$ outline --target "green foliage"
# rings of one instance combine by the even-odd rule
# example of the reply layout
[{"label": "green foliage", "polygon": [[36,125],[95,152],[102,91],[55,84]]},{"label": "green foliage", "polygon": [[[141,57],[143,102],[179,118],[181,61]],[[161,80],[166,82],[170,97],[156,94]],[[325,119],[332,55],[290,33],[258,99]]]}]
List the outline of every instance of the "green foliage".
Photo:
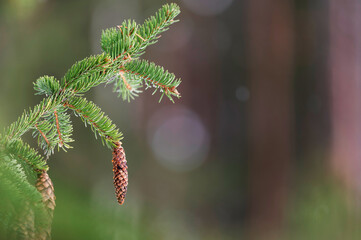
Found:
[{"label": "green foliage", "polygon": [[37,105],[33,109],[29,109],[29,111],[25,111],[18,119],[18,120],[11,124],[5,131],[4,137],[9,141],[18,139],[29,130],[34,127],[36,123],[40,120],[42,116],[48,112],[52,112],[69,96],[69,92],[65,92],[63,93],[55,94],[49,97],[44,99]]},{"label": "green foliage", "polygon": [[124,101],[127,100],[128,102],[136,97],[140,95],[137,95],[142,92],[140,89],[143,85],[142,78],[134,74],[128,72],[120,71],[116,76],[114,79],[114,86],[113,91],[118,93],[118,97],[120,97],[121,96]]},{"label": "green foliage", "polygon": [[101,111],[101,109],[92,102],[80,97],[72,97],[66,104],[66,106],[74,111],[75,115],[79,116],[86,125],[90,125],[91,129],[95,134],[96,139],[98,134],[101,138],[102,142],[106,144],[109,148],[113,148],[115,146],[114,144],[122,139],[122,135],[116,127],[105,113]]},{"label": "green foliage", "polygon": [[[159,90],[173,101],[172,96],[180,97],[176,87],[180,84],[180,80],[175,78],[174,74],[169,73],[162,68],[144,60],[142,61],[132,58],[143,51],[147,45],[154,44],[160,33],[165,31],[169,25],[175,22],[174,18],[179,14],[179,7],[175,4],[166,4],[157,12],[155,16],[151,17],[142,25],[137,25],[133,20],[124,21],[122,25],[117,28],[113,28],[105,30],[102,35],[101,45],[105,53],[98,55],[89,57],[74,64],[68,71],[59,83],[54,77],[44,76],[38,79],[34,85],[37,94],[44,94],[49,97],[42,100],[42,102],[29,111],[25,111],[19,119],[8,127],[4,132],[5,138],[11,141],[19,138],[29,130],[40,128],[33,133],[38,138],[40,147],[45,150],[46,156],[53,152],[54,147],[59,144],[59,138],[54,130],[54,117],[53,113],[69,99],[80,93],[83,93],[100,84],[106,82],[115,82],[114,88],[124,100],[128,100],[137,96],[143,83],[148,87],[154,87],[155,91]],[[64,112],[64,119],[68,119],[69,124],[64,123],[63,127],[64,135],[69,137],[69,141],[64,141],[64,146],[68,147],[68,142],[71,142],[70,136],[71,128],[69,129],[70,121]],[[100,113],[99,108],[90,108],[86,108],[88,115],[95,116]],[[46,138],[50,143],[40,139],[41,134],[40,131],[45,134]],[[117,140],[121,137],[117,135],[112,136],[108,136],[108,138]],[[113,132],[113,123],[111,125],[112,129],[102,129],[106,132]]]},{"label": "green foliage", "polygon": [[60,91],[60,85],[58,81],[52,76],[46,76],[48,75],[41,77],[34,83],[34,90],[37,92],[34,94],[39,95],[43,95],[50,96]]},{"label": "green foliage", "polygon": [[132,58],[136,58],[143,54],[146,47],[157,42],[157,40],[162,32],[166,31],[170,25],[176,22],[175,18],[180,12],[179,7],[175,4],[165,4],[156,14],[145,21],[143,25],[138,25],[133,21],[129,20],[124,22],[116,28],[107,29],[102,33],[101,44],[103,50],[110,55],[112,59],[119,61],[125,61]]},{"label": "green foliage", "polygon": [[180,11],[179,6],[175,4],[167,4],[162,6],[157,13],[146,20],[143,25],[140,26],[138,31],[142,41],[141,42],[138,49],[138,53],[136,57],[144,53],[145,48],[150,45],[156,43],[158,38],[160,37],[160,33],[166,31],[171,24],[179,21],[174,19],[179,15]]},{"label": "green foliage", "polygon": [[77,93],[82,93],[87,92],[91,88],[96,86],[102,83],[103,78],[102,77],[106,75],[107,71],[106,65],[111,61],[108,55],[103,53],[99,55],[89,57],[77,62],[70,68],[61,81],[61,89],[71,89]]},{"label": "green foliage", "polygon": [[[37,105],[24,112],[20,117],[0,134],[0,196],[7,196],[0,198],[0,230],[4,228],[14,228],[10,226],[23,217],[14,217],[16,210],[25,213],[31,212],[36,216],[41,216],[44,209],[41,203],[41,196],[34,185],[38,173],[48,169],[46,161],[42,155],[21,140],[22,136],[30,130],[37,140],[39,148],[43,150],[47,160],[57,146],[65,150],[69,148],[72,141],[72,123],[67,112],[70,110],[86,124],[90,126],[96,137],[98,136],[107,147],[112,148],[122,139],[122,135],[116,126],[97,105],[80,96],[92,88],[103,83],[114,83],[114,91],[125,100],[134,99],[140,93],[143,86],[155,88],[154,93],[159,90],[162,94],[160,100],[165,95],[173,102],[172,96],[180,97],[177,89],[181,81],[161,67],[147,61],[137,59],[144,52],[146,47],[155,43],[160,36],[159,34],[167,30],[169,25],[177,21],[175,17],[180,13],[179,8],[176,4],[165,4],[154,16],[149,18],[141,26],[131,20],[125,20],[120,26],[104,30],[101,37],[101,45],[104,53],[95,56],[91,56],[75,63],[66,73],[60,81],[51,76],[42,76],[34,82],[35,95],[45,95],[44,99]],[[27,208],[20,208],[21,204],[28,206]],[[40,217],[36,217],[39,222]]]},{"label": "green foliage", "polygon": [[5,175],[9,176],[5,179],[10,182],[11,182],[12,188],[10,189],[14,189],[13,193],[18,195],[19,199],[21,194],[22,195],[24,196],[21,198],[27,197],[29,201],[34,202],[39,202],[41,199],[39,192],[36,189],[27,179],[26,174],[23,170],[23,169],[17,162],[17,161],[8,157],[3,157],[0,163],[1,175]]},{"label": "green foliage", "polygon": [[0,202],[0,229],[3,233],[8,231],[8,235],[6,239],[28,239],[26,238],[22,238],[22,231],[16,232],[9,231],[12,229],[19,229],[19,225],[33,224],[31,223],[22,224],[31,216],[36,216],[35,222],[39,228],[44,223],[46,211],[41,203],[41,195],[35,187],[33,182],[29,181],[21,165],[16,160],[11,158],[2,152],[0,154],[0,175],[1,179],[0,184],[0,191],[1,195]]},{"label": "green foliage", "polygon": [[64,149],[70,148],[69,143],[73,141],[71,137],[72,131],[72,126],[70,118],[70,115],[66,113],[67,109],[63,106],[58,106],[54,111],[46,113],[39,122],[33,129],[33,137],[36,137],[38,140],[38,144],[42,150],[43,149],[46,156],[49,156],[54,153],[55,146],[58,146]]},{"label": "green foliage", "polygon": [[168,72],[162,67],[156,65],[145,60],[135,60],[125,64],[122,68],[122,70],[131,75],[140,77],[144,82],[148,89],[151,87],[155,89],[153,94],[158,90],[162,93],[160,101],[165,94],[173,103],[172,96],[180,97],[180,95],[176,89],[182,81],[180,79],[176,79],[174,74]]},{"label": "green foliage", "polygon": [[45,160],[35,149],[31,148],[28,144],[23,142],[21,139],[19,139],[9,142],[4,142],[2,143],[3,149],[3,153],[7,155],[9,157],[17,160],[19,164],[21,164],[26,171],[24,172],[29,173],[31,174],[26,174],[28,178],[32,177],[34,172],[40,170],[47,170],[48,168]]},{"label": "green foliage", "polygon": [[101,42],[102,49],[111,56],[112,59],[117,59],[121,60],[129,54],[131,54],[136,49],[139,44],[137,37],[137,24],[133,21],[129,20],[127,21],[123,21],[122,25],[118,26],[118,28],[113,28],[107,29],[102,33]]}]

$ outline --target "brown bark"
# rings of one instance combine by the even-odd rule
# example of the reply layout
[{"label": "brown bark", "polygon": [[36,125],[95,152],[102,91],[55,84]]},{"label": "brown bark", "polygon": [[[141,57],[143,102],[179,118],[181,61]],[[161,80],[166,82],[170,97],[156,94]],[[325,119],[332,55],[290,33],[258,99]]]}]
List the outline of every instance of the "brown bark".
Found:
[{"label": "brown bark", "polygon": [[292,89],[294,46],[293,31],[292,6],[288,0],[269,0],[253,1],[249,0],[247,14],[247,31],[250,87],[249,122],[250,126],[249,133],[250,160],[249,183],[248,235],[250,239],[278,239],[282,230],[282,226],[286,196],[288,171],[291,159],[292,143],[292,116],[293,112]]},{"label": "brown bark", "polygon": [[332,166],[334,170],[347,186],[353,188],[360,178],[361,164],[360,158],[361,156],[361,61],[361,36],[360,32],[361,26],[361,2],[357,0],[351,0],[339,1],[334,0],[330,2],[330,59],[329,63],[330,68],[331,122],[331,158]]}]

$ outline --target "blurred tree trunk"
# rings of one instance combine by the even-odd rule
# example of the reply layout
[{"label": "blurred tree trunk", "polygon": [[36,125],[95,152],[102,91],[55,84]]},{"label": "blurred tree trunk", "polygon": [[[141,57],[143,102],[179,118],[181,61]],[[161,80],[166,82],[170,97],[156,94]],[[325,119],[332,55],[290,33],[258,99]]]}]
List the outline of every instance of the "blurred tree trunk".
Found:
[{"label": "blurred tree trunk", "polygon": [[332,0],[330,3],[330,54],[329,58],[330,70],[331,117],[331,130],[332,134],[331,145],[331,156],[332,166],[336,173],[344,182],[348,187],[360,189],[359,184],[361,177],[361,96],[361,5],[361,1],[357,0],[350,0],[340,1]]},{"label": "blurred tree trunk", "polygon": [[248,49],[250,90],[249,119],[250,126],[249,131],[250,160],[249,189],[249,206],[247,231],[249,239],[279,239],[281,231],[286,200],[288,172],[291,160],[292,146],[293,105],[292,86],[294,49],[292,5],[288,0],[265,0],[255,1],[249,0],[247,12],[247,45]]}]

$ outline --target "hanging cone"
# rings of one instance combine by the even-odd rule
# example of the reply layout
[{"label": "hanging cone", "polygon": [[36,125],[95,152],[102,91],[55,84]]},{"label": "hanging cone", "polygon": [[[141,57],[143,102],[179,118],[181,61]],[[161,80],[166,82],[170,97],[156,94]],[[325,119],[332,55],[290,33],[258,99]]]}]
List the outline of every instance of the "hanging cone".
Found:
[{"label": "hanging cone", "polygon": [[45,171],[38,175],[38,177],[36,185],[37,190],[41,193],[42,197],[42,201],[45,206],[46,211],[48,214],[46,224],[40,229],[38,229],[38,239],[50,239],[51,233],[51,225],[53,217],[53,213],[55,208],[55,200],[54,189],[53,184],[47,173]]},{"label": "hanging cone", "polygon": [[45,171],[38,175],[36,186],[36,187],[41,194],[42,196],[42,200],[50,215],[53,216],[53,212],[55,208],[55,197],[53,184],[48,174]]},{"label": "hanging cone", "polygon": [[113,165],[113,171],[114,175],[113,177],[116,196],[119,204],[122,205],[124,202],[127,190],[128,182],[128,178],[127,163],[123,147],[121,146],[121,142],[117,142],[116,146],[113,151],[113,157],[112,161]]}]

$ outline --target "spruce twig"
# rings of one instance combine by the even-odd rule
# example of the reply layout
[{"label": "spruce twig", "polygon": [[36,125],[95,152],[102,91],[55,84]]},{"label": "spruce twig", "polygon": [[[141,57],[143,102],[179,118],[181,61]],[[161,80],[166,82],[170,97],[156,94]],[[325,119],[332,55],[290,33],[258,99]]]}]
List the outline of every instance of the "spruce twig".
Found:
[{"label": "spruce twig", "polygon": [[48,145],[49,147],[50,145],[49,141],[43,132],[39,129],[38,124],[35,124],[35,127],[39,132],[45,141]]},{"label": "spruce twig", "polygon": [[59,125],[58,115],[56,110],[54,110],[54,113],[56,121],[56,126],[58,134],[59,142],[59,146],[62,147],[63,145],[63,141],[61,137],[61,133]]}]

